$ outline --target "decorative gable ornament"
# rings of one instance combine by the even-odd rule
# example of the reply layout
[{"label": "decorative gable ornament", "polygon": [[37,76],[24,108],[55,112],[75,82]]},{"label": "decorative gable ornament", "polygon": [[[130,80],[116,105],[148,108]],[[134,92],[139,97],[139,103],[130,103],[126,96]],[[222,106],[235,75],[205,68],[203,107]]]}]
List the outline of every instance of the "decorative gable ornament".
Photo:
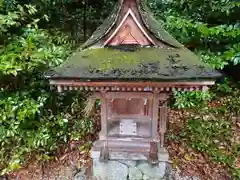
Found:
[{"label": "decorative gable ornament", "polygon": [[131,8],[129,8],[126,14],[121,21],[118,26],[108,39],[104,42],[104,46],[108,45],[117,46],[115,45],[128,44],[135,44],[144,46],[145,45],[156,45],[153,40],[149,36],[142,26],[138,21]]}]

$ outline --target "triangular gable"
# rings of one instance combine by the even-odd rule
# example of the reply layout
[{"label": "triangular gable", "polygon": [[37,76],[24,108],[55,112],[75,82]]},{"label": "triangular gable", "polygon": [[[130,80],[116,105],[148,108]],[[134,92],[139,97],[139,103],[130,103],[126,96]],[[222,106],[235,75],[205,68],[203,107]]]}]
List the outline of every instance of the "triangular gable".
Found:
[{"label": "triangular gable", "polygon": [[130,44],[151,45],[155,45],[154,41],[153,41],[141,25],[138,21],[136,17],[130,8],[129,9],[128,11],[125,15],[122,20],[119,24],[115,30],[111,35],[105,42],[104,45],[111,45]]},{"label": "triangular gable", "polygon": [[[107,37],[111,36],[114,27],[119,26],[119,17],[121,17],[125,16],[126,15],[129,8],[133,11],[136,19],[136,16],[139,23],[143,29],[147,32],[154,42],[153,44],[158,47],[162,47],[163,44],[174,48],[183,48],[184,46],[180,43],[171,35],[165,30],[161,21],[155,19],[146,4],[146,0],[118,0],[120,1],[116,4],[111,13],[105,21],[95,30],[93,34],[81,47],[81,49],[84,49],[92,46],[95,47],[104,47],[104,42],[107,42],[106,37]],[[122,17],[120,21],[123,19]]]},{"label": "triangular gable", "polygon": [[137,40],[130,32],[128,35],[129,36],[124,37],[126,38],[124,39],[119,43],[122,44],[143,44]]}]

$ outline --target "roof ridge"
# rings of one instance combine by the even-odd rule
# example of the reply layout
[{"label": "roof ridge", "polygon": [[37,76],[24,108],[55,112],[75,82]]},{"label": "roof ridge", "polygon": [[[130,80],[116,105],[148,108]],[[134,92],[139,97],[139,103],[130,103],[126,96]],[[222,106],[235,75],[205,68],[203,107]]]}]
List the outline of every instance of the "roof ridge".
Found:
[{"label": "roof ridge", "polygon": [[[175,39],[172,35],[167,32],[161,23],[157,20],[156,19],[153,14],[150,10],[148,6],[146,4],[146,0],[139,0],[138,7],[137,6],[140,15],[141,21],[142,19],[143,24],[150,33],[158,40],[169,46],[176,47],[174,48],[179,48],[183,47],[183,45]],[[84,49],[89,47],[95,44],[101,40],[102,38],[108,34],[117,21],[120,13],[123,7],[123,2],[124,4],[125,0],[119,0],[116,4],[113,10],[110,14],[105,20],[102,24],[102,25],[97,28],[93,34],[80,48]]]}]

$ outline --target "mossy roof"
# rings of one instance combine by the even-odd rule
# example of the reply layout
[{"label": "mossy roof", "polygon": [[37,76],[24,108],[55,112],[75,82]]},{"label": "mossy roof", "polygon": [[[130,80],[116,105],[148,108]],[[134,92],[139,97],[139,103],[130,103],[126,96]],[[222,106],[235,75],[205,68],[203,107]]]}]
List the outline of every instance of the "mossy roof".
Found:
[{"label": "mossy roof", "polygon": [[204,63],[193,53],[187,49],[175,39],[163,28],[162,24],[153,17],[146,6],[145,0],[139,0],[138,7],[142,21],[146,28],[160,41],[164,42],[168,46],[154,47],[133,47],[124,46],[125,50],[118,47],[109,47],[93,49],[94,45],[102,42],[101,40],[108,34],[117,22],[122,6],[123,0],[118,3],[112,12],[104,22],[93,34],[81,48],[82,50],[76,52],[63,64],[46,73],[46,76],[51,79],[69,79],[102,81],[105,80],[132,80],[134,81],[139,80],[164,81],[189,80],[212,79],[216,79],[222,75]]},{"label": "mossy roof", "polygon": [[[163,25],[160,21],[156,20],[150,11],[146,4],[146,0],[139,0],[138,7],[141,19],[145,26],[154,36],[155,37],[161,41],[171,46],[176,47],[181,47],[184,46],[180,43],[171,35],[164,29]],[[118,2],[113,9],[109,16],[105,20],[101,26],[99,26],[89,39],[83,44],[81,48],[84,49],[89,47],[93,45],[98,42],[108,34],[112,28],[116,23],[121,11],[122,5],[124,1],[118,1]]]},{"label": "mossy roof", "polygon": [[131,50],[125,50],[114,48],[87,49],[83,51],[74,53],[65,63],[49,72],[47,76],[52,79],[61,78],[66,78],[88,80],[127,80],[154,80],[158,81],[181,80],[186,80],[193,79],[191,80],[208,79],[214,79],[222,75],[209,66],[199,60],[198,57],[188,50],[183,48],[166,48],[138,47]]}]

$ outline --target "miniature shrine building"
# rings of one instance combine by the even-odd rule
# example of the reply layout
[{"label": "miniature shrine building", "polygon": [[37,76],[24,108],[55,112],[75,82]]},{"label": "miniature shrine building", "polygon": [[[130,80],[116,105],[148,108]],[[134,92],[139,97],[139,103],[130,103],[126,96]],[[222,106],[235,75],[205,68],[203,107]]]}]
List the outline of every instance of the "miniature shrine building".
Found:
[{"label": "miniature shrine building", "polygon": [[[85,43],[81,46],[81,50],[77,51],[71,56],[60,66],[55,68],[49,72],[47,76],[50,81],[50,84],[56,86],[59,92],[73,90],[87,91],[92,92],[93,97],[101,99],[101,131],[99,136],[99,140],[94,143],[92,151],[99,152],[99,156],[102,160],[110,158],[129,158],[129,153],[140,153],[153,163],[159,160],[157,154],[164,145],[164,135],[166,131],[167,115],[167,103],[172,91],[191,91],[195,90],[206,91],[215,81],[221,74],[202,62],[196,55],[186,48],[169,34],[158,21],[154,19],[143,0],[119,0],[117,4],[110,15]],[[122,152],[121,156],[117,157],[117,152]]]}]

